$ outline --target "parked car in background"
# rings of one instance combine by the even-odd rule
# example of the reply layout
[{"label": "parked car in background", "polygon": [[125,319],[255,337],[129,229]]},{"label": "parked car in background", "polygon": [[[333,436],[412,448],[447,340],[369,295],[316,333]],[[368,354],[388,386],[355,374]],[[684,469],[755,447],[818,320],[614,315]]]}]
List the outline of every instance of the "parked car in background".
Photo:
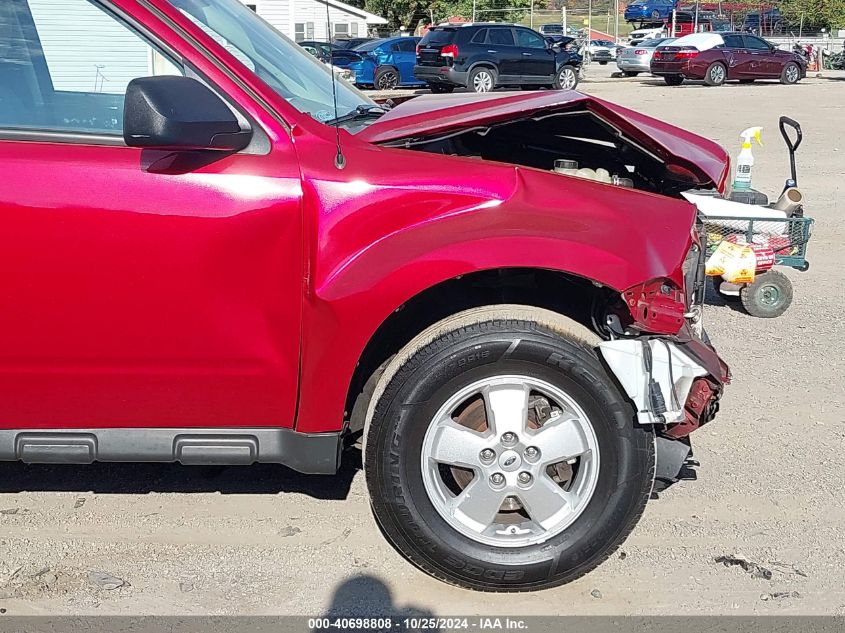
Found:
[{"label": "parked car in background", "polygon": [[568,50],[573,50],[576,38],[571,36],[557,34],[559,35],[545,35],[544,37],[550,45],[557,45]]},{"label": "parked car in background", "polygon": [[337,38],[332,41],[337,48],[344,49],[353,49],[361,45],[374,40],[376,38],[366,37],[359,37],[355,38]]},{"label": "parked car in background", "polygon": [[355,84],[362,87],[370,87],[380,90],[391,90],[401,86],[424,86],[425,82],[414,78],[414,68],[416,61],[416,48],[421,38],[415,37],[397,37],[374,40],[360,45],[352,51],[362,56],[360,60],[351,62],[347,67],[355,73]]},{"label": "parked car in background", "polygon": [[735,30],[732,25],[730,20],[723,17],[717,17],[711,20],[711,31],[713,32],[724,33],[731,32]]},{"label": "parked car in background", "polygon": [[[236,0],[3,0],[0,25],[18,35],[3,40],[0,80],[0,254],[4,308],[0,322],[0,460],[31,463],[164,462],[213,466],[276,463],[310,474],[336,474],[345,449],[364,437],[362,460],[372,510],[385,536],[405,558],[434,577],[462,587],[498,592],[536,590],[572,582],[603,563],[634,529],[654,488],[655,478],[676,479],[690,453],[689,434],[713,420],[731,373],[702,330],[705,252],[695,209],[680,192],[726,188],[729,156],[718,144],[643,114],[575,92],[417,98],[388,111],[345,82],[329,83],[319,62]],[[83,81],[67,91],[67,67],[43,61],[82,47],[93,52],[85,60],[107,62],[112,82],[104,92]],[[626,175],[631,189],[554,172],[561,159]],[[93,28],[43,19],[74,2],[93,13]]]},{"label": "parked car in background", "polygon": [[781,33],[783,30],[784,22],[783,17],[778,8],[774,7],[761,12],[757,10],[749,12],[746,16],[742,26],[742,31],[758,35],[771,35]]},{"label": "parked car in background", "polygon": [[524,88],[551,87],[559,89],[574,89],[578,82],[578,72],[583,60],[579,54],[560,44],[551,45],[541,34],[526,27],[498,23],[482,24],[470,24],[438,26],[430,30],[423,38],[417,50],[417,62],[413,73],[418,80],[427,82],[433,92],[450,92],[459,86],[467,87],[476,92],[489,92],[500,86],[520,86]]},{"label": "parked car in background", "polygon": [[807,62],[804,57],[792,51],[782,51],[762,38],[746,33],[697,33],[680,38],[666,46],[660,45],[653,54],[650,69],[652,74],[663,77],[668,85],[680,85],[685,79],[704,80],[708,85],[717,86],[729,80],[737,80],[745,84],[761,79],[778,79],[785,84],[796,84],[806,75]]},{"label": "parked car in background", "polygon": [[642,27],[634,30],[629,34],[628,43],[629,45],[634,46],[645,40],[653,39],[666,36],[667,32],[666,25],[662,22],[657,23],[645,24]]},{"label": "parked car in background", "polygon": [[634,46],[629,46],[622,49],[617,57],[616,63],[619,69],[627,76],[632,77],[637,75],[642,72],[650,72],[651,59],[658,46],[662,45],[666,45],[674,41],[675,38],[655,38],[642,41],[638,44]]},{"label": "parked car in background", "polygon": [[639,22],[645,20],[665,20],[670,18],[672,12],[678,5],[678,0],[632,0],[625,9],[624,14],[624,20],[631,22]]},{"label": "parked car in background", "polygon": [[599,39],[589,41],[588,50],[591,60],[602,65],[606,65],[615,59],[617,46],[615,42],[609,40]]},{"label": "parked car in background", "polygon": [[341,68],[348,68],[349,64],[361,60],[361,55],[355,51],[338,47],[337,45],[333,43],[309,40],[298,42],[299,45],[326,63],[332,63],[333,66]]},{"label": "parked car in background", "polygon": [[311,54],[323,63],[330,63],[331,57],[331,53],[330,49],[315,45],[309,42],[298,42],[299,45],[307,52]]},{"label": "parked car in background", "polygon": [[339,67],[331,64],[331,55],[326,53],[322,50],[314,46],[300,43],[301,47],[307,52],[313,55],[320,61],[327,65],[335,74],[339,78],[351,83],[355,83],[355,72],[347,68]]}]

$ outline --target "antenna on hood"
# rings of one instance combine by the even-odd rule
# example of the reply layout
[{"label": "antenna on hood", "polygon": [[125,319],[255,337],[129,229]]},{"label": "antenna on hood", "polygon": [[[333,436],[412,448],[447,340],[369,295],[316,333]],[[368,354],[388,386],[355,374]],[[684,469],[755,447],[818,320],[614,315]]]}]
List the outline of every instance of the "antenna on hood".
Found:
[{"label": "antenna on hood", "polygon": [[336,147],[335,165],[337,169],[344,169],[346,165],[346,160],[343,153],[340,132],[340,127],[337,97],[337,79],[335,73],[334,58],[333,37],[330,10],[330,6],[328,0],[324,0],[326,8],[326,14],[327,20],[326,25],[330,50],[329,69],[332,80],[332,90]]}]

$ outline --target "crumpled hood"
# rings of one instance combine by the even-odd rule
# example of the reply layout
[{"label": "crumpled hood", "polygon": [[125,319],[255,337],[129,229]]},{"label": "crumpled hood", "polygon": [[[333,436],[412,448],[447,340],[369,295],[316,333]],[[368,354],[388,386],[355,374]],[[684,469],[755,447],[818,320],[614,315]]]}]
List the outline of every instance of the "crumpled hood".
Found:
[{"label": "crumpled hood", "polygon": [[501,95],[479,95],[471,93],[418,97],[398,105],[367,128],[357,134],[358,138],[367,142],[379,144],[452,132],[477,126],[524,118],[577,108],[585,109],[609,123],[622,134],[657,156],[667,164],[684,168],[694,175],[697,186],[722,188],[727,178],[729,167],[729,155],[720,145],[690,132],[610,102],[574,91],[544,91]]}]

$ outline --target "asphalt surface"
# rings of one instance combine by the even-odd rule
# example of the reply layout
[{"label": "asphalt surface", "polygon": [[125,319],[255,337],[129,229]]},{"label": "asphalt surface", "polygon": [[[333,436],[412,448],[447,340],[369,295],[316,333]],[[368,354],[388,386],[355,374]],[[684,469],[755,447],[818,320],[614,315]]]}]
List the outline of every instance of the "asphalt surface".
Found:
[{"label": "asphalt surface", "polygon": [[[764,148],[755,148],[754,186],[773,194],[779,191],[788,172],[787,153],[775,129],[781,113],[803,122],[806,139],[798,155],[799,183],[805,195],[807,215],[817,218],[808,273],[786,272],[795,284],[795,304],[781,319],[759,320],[711,295],[706,310],[707,329],[735,374],[718,419],[693,437],[699,478],[672,486],[649,504],[642,521],[617,555],[587,577],[558,589],[525,595],[478,594],[444,585],[413,569],[385,541],[370,515],[363,475],[353,457],[338,477],[306,477],[272,466],[218,469],[155,465],[33,466],[0,463],[0,610],[8,614],[319,614],[343,612],[449,614],[845,614],[845,488],[842,484],[845,441],[845,329],[840,318],[845,312],[843,173],[845,169],[845,75],[829,73],[791,87],[775,84],[669,87],[647,75],[631,79],[611,78],[612,67],[592,66],[581,90],[621,103],[712,138],[737,153],[742,128],[764,125]],[[752,565],[725,566],[716,557],[739,556]]]}]

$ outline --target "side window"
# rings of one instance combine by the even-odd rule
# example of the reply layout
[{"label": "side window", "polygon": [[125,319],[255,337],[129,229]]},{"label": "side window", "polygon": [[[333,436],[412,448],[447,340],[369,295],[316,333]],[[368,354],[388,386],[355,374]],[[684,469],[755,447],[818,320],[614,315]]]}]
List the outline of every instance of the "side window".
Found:
[{"label": "side window", "polygon": [[415,53],[416,51],[416,47],[417,41],[412,39],[406,39],[402,40],[395,45],[395,50],[400,51],[398,52]]},{"label": "side window", "polygon": [[744,36],[745,44],[746,48],[754,50],[769,50],[770,48],[769,44],[765,41],[760,38],[748,35]]},{"label": "side window", "polygon": [[513,46],[514,44],[513,31],[509,28],[489,28],[487,42],[489,44]]},{"label": "side window", "polygon": [[89,0],[4,0],[0,5],[0,126],[6,128],[38,129],[63,132],[122,135],[124,93],[131,79],[145,76],[183,74],[177,65],[118,18]]},{"label": "side window", "polygon": [[723,37],[725,44],[725,48],[746,48],[741,35],[725,35]]},{"label": "side window", "polygon": [[487,41],[488,29],[479,29],[475,34],[471,40],[471,43],[479,44],[483,44]]},{"label": "side window", "polygon": [[520,47],[527,48],[537,48],[546,49],[546,43],[543,37],[536,33],[525,29],[517,29],[517,42]]}]

